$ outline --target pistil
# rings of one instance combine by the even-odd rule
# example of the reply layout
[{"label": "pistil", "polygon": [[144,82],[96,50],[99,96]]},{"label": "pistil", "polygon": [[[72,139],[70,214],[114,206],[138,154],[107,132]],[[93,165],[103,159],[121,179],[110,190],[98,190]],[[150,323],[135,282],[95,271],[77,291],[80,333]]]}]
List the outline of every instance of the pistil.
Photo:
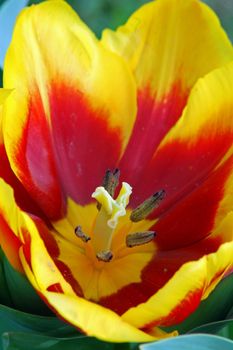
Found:
[{"label": "pistil", "polygon": [[94,198],[100,203],[101,207],[97,216],[95,224],[93,231],[93,235],[92,244],[94,249],[96,253],[97,259],[105,261],[109,261],[111,254],[111,244],[114,232],[120,218],[126,214],[126,209],[125,209],[128,204],[132,189],[130,185],[124,182],[123,181],[122,187],[118,196],[115,200],[103,186],[97,187],[92,196]]}]

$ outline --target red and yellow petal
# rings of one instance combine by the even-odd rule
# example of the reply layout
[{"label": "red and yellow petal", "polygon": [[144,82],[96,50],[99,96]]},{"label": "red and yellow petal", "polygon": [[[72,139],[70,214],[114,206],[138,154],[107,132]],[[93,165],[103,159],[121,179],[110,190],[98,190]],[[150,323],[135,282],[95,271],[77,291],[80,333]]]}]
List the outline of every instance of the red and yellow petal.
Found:
[{"label": "red and yellow petal", "polygon": [[[233,237],[232,222],[232,214],[224,227],[223,223],[211,234],[206,238],[194,243],[181,248],[166,250],[157,250],[147,265],[141,270],[141,281],[137,283],[130,283],[119,290],[114,294],[101,298],[99,302],[104,306],[112,309],[122,315],[130,308],[136,307],[141,304],[146,302],[161,289],[165,287],[168,282],[172,279],[175,273],[180,269],[182,265],[190,261],[197,260],[208,254],[215,253],[221,245],[227,242],[232,242]],[[172,317],[169,319],[172,325],[180,322],[196,309],[200,301],[202,295],[198,294],[199,297],[192,301],[189,306],[180,307],[180,312],[176,314],[176,318]],[[232,262],[232,258],[229,253],[228,259]],[[124,272],[130,274],[130,269]],[[215,282],[218,283],[220,279],[216,279]],[[210,288],[214,288],[212,284]]]},{"label": "red and yellow petal", "polygon": [[[110,321],[110,315],[114,316],[113,323],[119,320],[118,315],[108,309],[115,309],[116,301],[114,297],[118,298],[118,306],[124,306],[130,293],[131,303],[121,317],[128,325],[132,325],[149,333],[154,326],[176,324],[192,313],[199,304],[201,299],[205,298],[230,268],[232,264],[233,243],[232,242],[233,235],[232,222],[233,216],[231,212],[223,221],[213,234],[213,238],[206,238],[206,242],[200,242],[195,245],[175,251],[158,252],[158,257],[149,271],[142,271],[141,291],[143,292],[153,285],[155,293],[147,296],[143,303],[137,304],[140,291],[137,284],[132,284],[130,291],[122,289],[123,293],[115,294],[109,298],[110,302],[105,303],[100,299],[101,306],[89,301],[84,301],[72,280],[72,271],[58,264],[62,246],[54,245],[54,241],[45,238],[43,225],[26,217],[23,237],[30,235],[30,240],[24,239],[25,245],[29,246],[20,253],[24,268],[29,278],[41,295],[58,314],[88,334],[93,335],[105,340],[120,341],[130,341],[130,334],[126,339],[122,334],[121,339],[113,337],[111,329],[101,332],[98,326],[94,328],[87,315],[94,314],[98,311],[99,315],[94,316],[100,320],[105,317]],[[162,280],[161,272],[169,276],[165,282],[165,285],[158,288]],[[149,338],[142,337],[140,341],[147,341]],[[184,262],[200,258],[198,261]],[[26,258],[29,251],[30,259]],[[133,308],[131,302],[135,303]],[[66,308],[66,304],[71,306]]]},{"label": "red and yellow petal", "polygon": [[[163,288],[181,266],[188,261],[200,259],[203,255],[212,253],[218,250],[219,246],[226,242],[232,242],[233,238],[233,219],[232,215],[228,217],[228,213],[233,212],[233,205],[232,201],[233,191],[233,156],[231,156],[219,165],[211,175],[196,187],[185,197],[181,199],[173,206],[163,214],[160,218],[150,229],[157,233],[155,240],[155,253],[151,260],[143,269],[141,273],[141,281],[138,283],[131,283],[117,291],[115,294],[101,299],[100,303],[106,307],[109,307],[121,314],[125,312],[129,307],[133,300],[135,306],[146,301],[160,289]],[[196,308],[200,300],[197,297],[189,308],[183,308],[182,312],[178,313],[183,320],[192,311]],[[226,230],[222,224],[222,219],[227,218]],[[229,253],[229,257],[233,263],[232,257]],[[173,323],[173,317],[169,318]],[[181,321],[177,319],[177,323]]]},{"label": "red and yellow petal", "polygon": [[160,215],[175,205],[206,180],[218,165],[230,157],[232,153],[233,127],[233,120],[232,116],[233,104],[232,98],[233,82],[233,62],[222,67],[211,72],[197,82],[191,93],[186,107],[179,121],[170,131],[163,140],[158,149],[156,150],[152,159],[144,169],[143,175],[134,190],[132,200],[133,205],[136,205],[146,198],[150,196],[152,191],[163,189],[166,191],[166,197],[159,208],[154,215]]},{"label": "red and yellow petal", "polygon": [[[10,47],[7,53],[4,70],[4,86],[14,89],[4,109],[3,124],[4,139],[9,160],[16,175],[51,220],[60,218],[64,214],[65,198],[67,194],[80,203],[88,203],[90,194],[100,182],[106,169],[114,165],[124,150],[134,123],[136,106],[135,97],[135,84],[129,69],[123,60],[103,47],[70,7],[63,1],[52,0],[24,10],[18,18]],[[93,169],[93,164],[98,158],[98,165]]]},{"label": "red and yellow petal", "polygon": [[[175,325],[182,321],[197,308],[201,300],[207,297],[208,295],[222,278],[232,265],[233,247],[233,233],[232,224],[233,214],[231,213],[226,218],[219,229],[221,233],[228,232],[230,241],[222,244],[216,252],[206,255],[196,261],[191,261],[186,263],[180,267],[173,277],[169,278],[167,283],[145,302],[129,309],[122,316],[123,319],[139,328],[146,329],[158,325],[162,326]],[[170,266],[166,264],[166,258],[164,255],[164,263],[160,262],[160,269],[163,274],[169,272],[169,268],[181,257],[182,251],[177,251],[177,257],[174,255],[174,260]],[[153,274],[153,280],[155,280],[155,274]],[[168,257],[170,252],[167,250]],[[161,270],[164,265],[164,271]],[[149,276],[145,276],[146,280]]]},{"label": "red and yellow petal", "polygon": [[[123,342],[131,341],[142,342],[150,341],[177,334],[175,332],[168,334],[156,329],[152,336],[136,328],[130,324],[124,321],[114,312],[90,301],[76,295],[67,280],[67,276],[63,276],[50,256],[45,246],[45,242],[40,238],[42,227],[40,222],[35,223],[26,215],[24,215],[24,225],[22,235],[25,237],[28,233],[30,236],[30,241],[25,239],[25,243],[28,247],[23,247],[20,252],[21,260],[25,271],[29,279],[34,287],[45,301],[49,304],[58,315],[83,331],[90,336],[94,336],[106,341]],[[30,262],[27,255],[28,250],[30,253]]]},{"label": "red and yellow petal", "polygon": [[151,158],[155,150],[163,138],[180,117],[190,91],[198,78],[232,60],[233,56],[232,46],[214,13],[204,4],[196,0],[158,0],[149,3],[142,7],[131,16],[126,24],[121,27],[115,32],[104,30],[102,41],[104,45],[125,58],[134,74],[136,79],[138,90],[138,114],[130,141],[126,150],[120,166],[127,178],[129,183],[134,184],[143,172],[145,166]]},{"label": "red and yellow petal", "polygon": [[[120,314],[124,313],[129,308],[131,304],[137,305],[145,302],[162,288],[163,288],[181,266],[189,261],[200,259],[204,255],[216,252],[220,246],[226,242],[232,242],[233,238],[233,218],[231,214],[228,218],[228,213],[233,211],[232,197],[233,193],[233,156],[224,162],[204,181],[187,196],[181,200],[161,217],[150,229],[156,232],[154,255],[148,264],[146,264],[141,273],[141,281],[137,283],[130,283],[120,289],[114,294],[106,297],[102,297],[100,301],[101,304],[112,309]],[[169,318],[171,322],[183,320],[190,313],[195,310],[200,301],[201,294],[197,294],[190,306],[186,308],[184,303],[183,309],[177,314],[180,318],[174,316]],[[222,223],[223,218],[227,218],[226,229]],[[230,261],[233,262],[231,254],[229,254]],[[215,279],[216,283],[220,279]],[[130,268],[127,273],[130,274]]]},{"label": "red and yellow petal", "polygon": [[21,209],[32,213],[36,215],[43,215],[36,204],[34,203],[32,199],[18,179],[15,175],[12,170],[7,156],[3,139],[2,130],[3,106],[9,96],[13,91],[9,89],[0,89],[0,129],[1,127],[0,136],[0,177],[12,187],[14,191],[15,200]]}]

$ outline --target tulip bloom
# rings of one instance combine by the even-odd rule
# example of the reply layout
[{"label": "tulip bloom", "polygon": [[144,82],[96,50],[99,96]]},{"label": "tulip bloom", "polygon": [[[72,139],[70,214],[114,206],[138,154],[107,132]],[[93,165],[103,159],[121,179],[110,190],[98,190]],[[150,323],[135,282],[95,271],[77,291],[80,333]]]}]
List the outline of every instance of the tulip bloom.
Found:
[{"label": "tulip bloom", "polygon": [[37,292],[59,316],[87,334],[107,341],[124,342],[128,341],[145,342],[176,334],[167,334],[158,327],[178,324],[194,311],[230,269],[233,261],[233,157],[232,153],[233,121],[233,50],[216,17],[208,7],[196,0],[160,0],[146,4],[132,15],[126,24],[114,32],[106,29],[100,42],[67,4],[58,0],[51,0],[24,10],[18,18],[5,62],[2,116],[0,187],[0,242],[12,265],[25,273]]}]

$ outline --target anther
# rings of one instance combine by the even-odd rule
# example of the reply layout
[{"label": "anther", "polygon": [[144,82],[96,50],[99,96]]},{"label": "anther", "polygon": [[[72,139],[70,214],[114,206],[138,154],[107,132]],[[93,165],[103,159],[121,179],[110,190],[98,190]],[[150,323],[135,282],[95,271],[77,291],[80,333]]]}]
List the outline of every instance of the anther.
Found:
[{"label": "anther", "polygon": [[[112,197],[114,197],[115,190],[119,183],[120,172],[121,171],[117,168],[112,171],[108,169],[105,174],[105,175],[103,179],[102,185],[105,189],[110,195]],[[100,210],[101,206],[98,202],[97,207],[97,209]]]},{"label": "anther", "polygon": [[103,186],[110,195],[112,197],[114,197],[115,190],[119,183],[120,171],[120,170],[116,168],[112,172],[111,170],[107,170],[104,177],[102,186]]},{"label": "anther", "polygon": [[138,232],[130,234],[126,236],[126,246],[131,248],[132,247],[138,246],[141,245],[148,243],[153,240],[156,235],[157,234],[153,231],[147,231],[143,232]]},{"label": "anther", "polygon": [[130,219],[131,221],[136,222],[140,221],[144,219],[150,214],[152,213],[154,209],[155,209],[159,206],[161,201],[163,200],[165,196],[165,192],[164,190],[160,190],[147,199],[141,204],[131,212]]},{"label": "anther", "polygon": [[108,262],[110,262],[112,260],[113,256],[112,252],[109,250],[105,250],[107,251],[102,251],[97,253],[96,256],[99,261]]},{"label": "anther", "polygon": [[75,229],[75,233],[77,237],[81,239],[82,241],[86,243],[87,242],[91,239],[91,238],[82,231],[81,226],[77,226]]}]

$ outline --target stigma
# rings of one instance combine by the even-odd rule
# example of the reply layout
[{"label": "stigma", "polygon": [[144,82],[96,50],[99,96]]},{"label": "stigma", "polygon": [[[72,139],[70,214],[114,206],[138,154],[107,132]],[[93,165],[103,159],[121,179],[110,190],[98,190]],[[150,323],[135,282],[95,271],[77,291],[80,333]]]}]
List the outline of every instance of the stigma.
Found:
[{"label": "stigma", "polygon": [[118,223],[120,217],[125,216],[126,212],[126,206],[128,205],[130,196],[132,192],[132,188],[128,183],[124,182],[123,181],[122,186],[120,192],[117,198],[113,200],[113,198],[109,193],[103,186],[95,188],[97,189],[92,193],[92,198],[95,198],[101,206],[101,207],[100,211],[105,211],[109,217],[107,221],[108,228],[115,229]]}]

